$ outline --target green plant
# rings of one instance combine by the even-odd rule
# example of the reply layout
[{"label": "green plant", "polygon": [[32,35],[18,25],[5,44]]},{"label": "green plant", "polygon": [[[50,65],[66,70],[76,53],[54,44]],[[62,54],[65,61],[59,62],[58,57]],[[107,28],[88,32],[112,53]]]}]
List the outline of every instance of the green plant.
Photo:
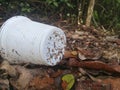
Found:
[{"label": "green plant", "polygon": [[120,24],[120,20],[119,15],[120,17],[120,11],[119,13],[120,9],[120,0],[101,0],[103,1],[99,0],[96,0],[95,8],[94,11],[93,16],[98,25],[102,25],[106,28],[109,29],[113,28],[114,29],[120,29],[119,24]]}]

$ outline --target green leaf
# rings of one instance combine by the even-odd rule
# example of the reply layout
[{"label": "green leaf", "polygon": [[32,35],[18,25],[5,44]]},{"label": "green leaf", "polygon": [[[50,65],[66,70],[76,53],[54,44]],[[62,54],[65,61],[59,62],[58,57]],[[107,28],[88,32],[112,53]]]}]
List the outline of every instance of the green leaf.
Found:
[{"label": "green leaf", "polygon": [[95,10],[93,14],[94,14],[94,18],[98,21],[99,21],[99,16],[97,11]]},{"label": "green leaf", "polygon": [[74,84],[75,83],[75,79],[73,75],[71,74],[67,74],[63,76],[62,79],[63,81],[67,82],[67,85],[66,90],[70,90]]},{"label": "green leaf", "polygon": [[54,6],[58,7],[58,3],[57,2],[53,2]]},{"label": "green leaf", "polygon": [[73,8],[73,5],[69,3],[66,3],[68,7]]}]

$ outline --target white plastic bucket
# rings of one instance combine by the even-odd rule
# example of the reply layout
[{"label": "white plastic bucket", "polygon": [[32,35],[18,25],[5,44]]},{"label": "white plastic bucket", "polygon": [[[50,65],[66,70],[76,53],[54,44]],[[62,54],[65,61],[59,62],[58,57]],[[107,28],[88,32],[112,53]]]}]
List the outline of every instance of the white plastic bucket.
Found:
[{"label": "white plastic bucket", "polygon": [[22,16],[15,16],[9,19],[2,25],[0,33],[0,52],[2,57],[7,60],[11,63],[29,63],[45,65],[50,65],[52,66],[57,64],[62,58],[64,53],[64,49],[66,42],[66,38],[64,33],[61,29],[54,26],[52,26],[40,23],[33,21],[26,17]]}]

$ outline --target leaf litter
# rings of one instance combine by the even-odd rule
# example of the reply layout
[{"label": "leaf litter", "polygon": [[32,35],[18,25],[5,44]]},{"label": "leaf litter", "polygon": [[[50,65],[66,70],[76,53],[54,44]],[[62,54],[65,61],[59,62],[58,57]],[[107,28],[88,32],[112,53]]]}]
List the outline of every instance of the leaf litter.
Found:
[{"label": "leaf litter", "polygon": [[72,27],[70,26],[64,27],[59,24],[59,28],[60,26],[64,31],[66,35],[67,39],[67,45],[64,57],[61,62],[57,65],[52,67],[48,66],[36,65],[31,64],[25,65],[12,65],[8,62],[5,60],[0,63],[0,90],[52,90],[119,90],[120,78],[120,39],[119,37],[99,28],[97,30],[93,27],[87,27],[84,25]]}]

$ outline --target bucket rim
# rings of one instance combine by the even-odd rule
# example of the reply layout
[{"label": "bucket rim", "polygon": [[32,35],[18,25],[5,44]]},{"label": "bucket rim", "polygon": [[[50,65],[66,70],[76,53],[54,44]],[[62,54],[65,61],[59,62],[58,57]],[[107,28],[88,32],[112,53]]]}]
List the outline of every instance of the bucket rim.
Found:
[{"label": "bucket rim", "polygon": [[11,21],[15,21],[19,19],[23,19],[32,20],[26,17],[27,16],[23,16],[17,15],[19,16],[15,16],[11,17],[4,22],[0,28],[0,32],[4,27],[4,26],[10,22]]}]

